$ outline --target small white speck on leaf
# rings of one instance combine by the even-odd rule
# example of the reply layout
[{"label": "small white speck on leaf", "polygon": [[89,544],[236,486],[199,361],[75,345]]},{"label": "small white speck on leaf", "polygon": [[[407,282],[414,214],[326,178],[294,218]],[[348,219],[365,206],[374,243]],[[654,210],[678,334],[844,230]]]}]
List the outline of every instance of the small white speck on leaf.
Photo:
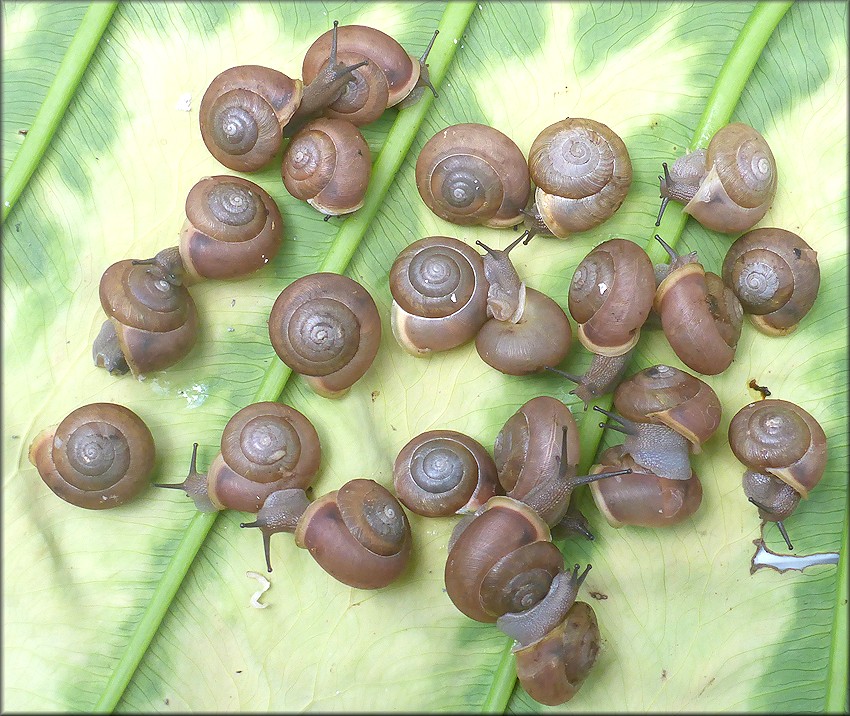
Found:
[{"label": "small white speck on leaf", "polygon": [[456,37],[454,40],[453,38],[453,43],[456,44],[458,44],[458,40]]},{"label": "small white speck on leaf", "polygon": [[270,589],[271,584],[269,580],[264,576],[255,571],[246,571],[246,577],[256,580],[262,588],[253,594],[250,601],[251,608],[262,609],[266,608],[270,605],[259,602],[260,597],[267,591]]},{"label": "small white speck on leaf", "polygon": [[175,107],[176,110],[180,111],[189,112],[191,111],[192,97],[191,93],[182,93],[179,97]]}]

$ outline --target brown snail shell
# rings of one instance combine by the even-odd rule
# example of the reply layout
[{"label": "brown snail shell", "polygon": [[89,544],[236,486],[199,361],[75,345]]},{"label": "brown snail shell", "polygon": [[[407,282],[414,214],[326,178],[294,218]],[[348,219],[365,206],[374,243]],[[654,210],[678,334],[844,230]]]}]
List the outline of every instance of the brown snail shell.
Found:
[{"label": "brown snail shell", "polygon": [[321,450],[318,435],[310,420],[292,407],[274,402],[260,402],[245,407],[234,414],[225,427],[221,438],[221,450],[214,459],[207,474],[209,497],[216,509],[233,509],[249,512],[257,512],[272,492],[292,488],[306,489],[312,482],[320,466]]},{"label": "brown snail shell", "polygon": [[211,82],[202,99],[199,112],[202,139],[209,150],[218,161],[234,171],[253,172],[268,164],[282,145],[282,127],[288,122],[300,105],[304,87],[300,80],[294,80],[274,69],[255,65],[231,67],[222,72]]},{"label": "brown snail shell", "polygon": [[544,225],[552,235],[561,238],[598,226],[612,216],[624,201],[632,180],[632,169],[628,151],[619,136],[604,124],[591,119],[567,118],[551,125],[542,131],[534,141],[530,150],[528,162],[531,178],[537,188],[535,192],[535,205],[530,212],[532,225],[527,228],[541,232]]},{"label": "brown snail shell", "polygon": [[714,434],[720,424],[722,409],[718,396],[712,388],[703,381],[679,369],[662,364],[649,367],[631,376],[620,384],[615,393],[614,402],[615,409],[626,419],[638,422],[656,422],[664,425],[686,438],[689,442],[692,453],[700,453],[702,444]]},{"label": "brown snail shell", "polygon": [[190,191],[186,201],[186,220],[180,236],[179,251],[189,283],[205,278],[226,279],[239,277],[260,269],[275,257],[281,245],[283,222],[277,205],[267,192],[256,184],[240,177],[226,176],[202,178]]},{"label": "brown snail shell", "polygon": [[438,217],[459,225],[481,224],[495,228],[506,228],[521,223],[530,192],[530,181],[525,157],[513,141],[496,129],[482,124],[467,123],[449,126],[433,135],[423,147],[416,161],[416,184],[423,201]]},{"label": "brown snail shell", "polygon": [[350,586],[362,589],[376,589],[386,586],[400,576],[408,563],[411,547],[410,525],[402,507],[388,491],[376,482],[366,479],[355,479],[311,503],[298,521],[295,533],[295,541],[298,546],[307,549],[322,568],[336,579]]},{"label": "brown snail shell", "polygon": [[476,251],[463,242],[451,237],[434,236],[415,241],[400,253],[391,267],[389,277],[392,296],[392,323],[393,333],[398,343],[413,355],[425,355],[433,351],[442,351],[456,347],[472,339],[487,319],[487,298],[488,286],[481,257]]},{"label": "brown snail shell", "polygon": [[761,331],[770,335],[785,335],[796,329],[798,323],[810,310],[817,296],[820,283],[820,274],[816,252],[800,237],[792,232],[777,228],[760,228],[748,232],[737,239],[730,248],[723,262],[722,275],[724,283],[732,289],[739,300],[745,313],[751,314],[751,321]]},{"label": "brown snail shell", "polygon": [[[342,25],[337,28],[338,53],[354,53],[369,60],[369,65],[381,70],[388,89],[388,97],[386,107],[394,106],[403,100],[416,86],[420,73],[420,64],[408,54],[398,42],[388,35],[375,28],[359,25]],[[330,30],[318,37],[306,52],[302,65],[302,76],[306,83],[316,76],[331,54],[332,31]]]},{"label": "brown snail shell", "polygon": [[592,353],[609,356],[621,355],[633,348],[640,336],[640,329],[650,313],[655,293],[655,279],[653,265],[645,251],[633,242],[622,239],[612,239],[598,245],[578,265],[571,281],[569,293],[569,312],[579,325],[578,334],[580,342]]},{"label": "brown snail shell", "polygon": [[702,374],[714,375],[722,372],[731,365],[740,334],[743,314],[740,303],[732,291],[725,286],[718,275],[706,271],[693,254],[678,256],[674,259],[669,272],[657,288],[653,305],[656,312],[660,315],[663,331],[675,353],[686,366]]},{"label": "brown snail shell", "polygon": [[775,160],[767,142],[757,130],[743,123],[732,123],[721,128],[712,138],[706,150],[698,150],[678,159],[670,170],[664,165],[665,176],[660,177],[662,205],[656,225],[660,225],[660,220],[667,203],[671,199],[686,204],[683,210],[707,228],[724,233],[736,233],[748,230],[764,217],[774,198],[777,180],[777,172]]},{"label": "brown snail shell", "polygon": [[591,469],[591,473],[627,467],[632,469],[632,473],[591,483],[590,488],[595,503],[608,522],[614,527],[626,525],[656,528],[677,524],[694,514],[701,504],[702,488],[697,474],[693,472],[688,480],[674,480],[661,477],[642,467],[629,455],[622,445],[610,448],[600,455],[599,463]]},{"label": "brown snail shell", "polygon": [[511,498],[496,496],[490,499],[455,539],[448,554],[445,571],[446,592],[458,609],[471,618],[483,622],[496,622],[497,618],[508,611],[518,611],[518,607],[528,608],[545,597],[554,577],[563,567],[563,557],[551,541],[548,527],[529,507]]},{"label": "brown snail shell", "polygon": [[340,397],[366,372],[373,362],[380,343],[381,325],[376,305],[367,290],[355,281],[339,274],[317,273],[296,280],[281,292],[274,304],[269,319],[269,332],[272,345],[281,360],[296,372],[308,377],[308,382],[313,390],[326,397]]},{"label": "brown snail shell", "polygon": [[284,184],[289,192],[295,197],[305,201],[325,215],[336,216],[352,212],[362,207],[371,171],[371,157],[367,143],[356,127],[349,122],[340,119],[318,118],[308,123],[293,136],[284,154],[281,171]]},{"label": "brown snail shell", "polygon": [[190,352],[196,341],[198,317],[194,302],[185,286],[171,282],[158,267],[135,263],[131,260],[122,260],[110,266],[101,277],[99,292],[101,305],[108,318],[93,346],[93,356],[96,365],[107,368],[111,372],[125,372],[128,368],[136,376],[169,367],[183,358]]},{"label": "brown snail shell", "polygon": [[402,448],[394,462],[394,490],[400,502],[415,513],[431,517],[448,515],[458,512],[474,512],[496,494],[498,485],[496,469],[492,459],[480,443],[461,433],[448,430],[436,430],[423,433],[415,437]]},{"label": "brown snail shell", "polygon": [[74,505],[89,509],[105,509],[119,506],[131,500],[146,487],[155,462],[155,448],[153,438],[145,423],[132,411],[120,405],[109,403],[95,403],[75,409],[54,428],[49,428],[39,433],[29,448],[29,460],[35,466],[46,485],[60,498]]}]

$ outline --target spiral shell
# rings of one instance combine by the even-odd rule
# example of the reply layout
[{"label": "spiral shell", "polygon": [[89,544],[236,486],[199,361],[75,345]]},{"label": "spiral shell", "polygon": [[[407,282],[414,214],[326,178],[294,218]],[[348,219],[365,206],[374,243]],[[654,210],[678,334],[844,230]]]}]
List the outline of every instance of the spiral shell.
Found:
[{"label": "spiral shell", "polygon": [[498,482],[495,464],[484,448],[476,441],[462,433],[446,430],[437,430],[423,433],[415,437],[402,448],[394,462],[394,490],[399,499],[408,509],[419,514],[432,517],[449,515],[458,512],[474,512],[496,494]]},{"label": "spiral shell", "polygon": [[750,319],[758,329],[770,335],[784,335],[792,332],[811,308],[818,294],[820,275],[816,252],[800,237],[792,232],[777,228],[762,228],[753,230],[739,237],[731,246],[723,262],[722,275],[724,283],[734,291],[745,313],[753,314]]},{"label": "spiral shell", "polygon": [[296,198],[306,201],[323,214],[334,216],[353,212],[363,205],[371,170],[371,158],[368,146],[358,129],[349,122],[337,119],[319,118],[307,124],[294,135],[284,154],[281,171],[284,184],[289,192]]},{"label": "spiral shell", "polygon": [[60,498],[74,505],[89,509],[105,509],[119,506],[132,499],[146,487],[155,462],[155,448],[153,438],[145,423],[132,411],[122,406],[110,403],[95,403],[78,408],[70,413],[57,427],[41,431],[29,448],[29,460],[37,469],[44,482]]},{"label": "spiral shell", "polygon": [[504,613],[529,608],[546,596],[553,578],[563,567],[563,557],[551,542],[548,527],[530,508],[510,498],[497,496],[491,498],[480,512],[471,521],[453,543],[446,560],[445,579],[447,594],[458,609],[471,618],[483,622],[494,622]]},{"label": "spiral shell", "polygon": [[481,256],[467,244],[452,237],[434,236],[421,239],[411,244],[398,255],[391,268],[389,276],[390,288],[393,297],[392,312],[393,334],[400,345],[414,355],[425,355],[433,351],[444,351],[460,345],[472,339],[487,319],[487,299],[488,285]]},{"label": "spiral shell", "polygon": [[825,469],[827,456],[826,436],[820,425],[806,410],[786,400],[765,399],[745,406],[733,417],[729,427],[729,444],[736,457],[750,469],[775,476],[792,487],[805,499],[821,478]]},{"label": "spiral shell", "polygon": [[529,152],[528,162],[531,178],[537,187],[535,194],[536,210],[551,233],[560,238],[596,227],[612,216],[624,201],[632,180],[632,168],[627,149],[618,135],[605,125],[591,119],[567,118],[547,127],[536,138]]},{"label": "spiral shell", "polygon": [[[385,73],[376,65],[371,63],[357,68],[351,72],[340,97],[324,110],[324,115],[330,118],[345,120],[356,126],[360,126],[377,120],[388,106],[389,90]],[[369,58],[356,52],[340,52],[337,57],[339,62],[348,65],[354,65]]]},{"label": "spiral shell", "polygon": [[398,577],[407,565],[411,547],[411,532],[407,517],[398,501],[381,485],[369,479],[355,479],[310,504],[299,520],[294,534],[297,546],[307,549],[322,568],[336,579],[350,586],[362,589],[376,589],[386,586]]},{"label": "spiral shell", "polygon": [[248,172],[255,171],[268,164],[280,148],[282,141],[282,129],[299,107],[303,91],[303,83],[270,68],[254,65],[247,65],[229,68],[218,75],[209,86],[202,99],[199,112],[201,136],[208,149],[217,160],[232,170]]},{"label": "spiral shell", "polygon": [[714,434],[719,426],[722,414],[722,408],[716,392],[703,381],[679,369],[662,364],[649,367],[631,376],[619,385],[614,395],[614,406],[618,413],[628,420],[639,422],[655,422],[667,426],[688,440],[694,453],[700,453],[702,443]]},{"label": "spiral shell", "polygon": [[[114,340],[133,376],[167,368],[185,357],[191,350],[197,338],[197,311],[193,300],[185,287],[168,281],[159,268],[134,263],[130,260],[122,260],[110,266],[100,278],[99,293],[101,305],[111,325],[106,334],[107,340]],[[108,367],[109,361],[99,355],[103,330],[94,345],[95,364]]]},{"label": "spiral shell", "polygon": [[180,236],[179,250],[189,281],[198,281],[203,278],[226,279],[242,276],[261,268],[275,256],[280,248],[283,224],[282,218],[275,202],[261,187],[243,178],[227,176],[215,176],[202,178],[190,191],[186,201],[186,220]]},{"label": "spiral shell", "polygon": [[[420,70],[419,63],[409,55],[399,43],[388,35],[372,27],[357,25],[342,25],[337,28],[338,55],[341,59],[342,52],[356,54],[369,60],[367,67],[374,67],[380,70],[384,77],[388,94],[385,107],[394,106],[403,100],[413,89],[419,80]],[[333,31],[329,30],[317,38],[306,52],[302,65],[302,76],[307,83],[313,81],[330,57]]]},{"label": "spiral shell", "polygon": [[339,397],[371,367],[380,343],[381,329],[380,317],[373,299],[361,285],[347,277],[330,273],[317,273],[297,279],[280,294],[274,304],[269,319],[269,332],[272,345],[281,360],[296,372],[308,377],[308,382],[315,391],[327,397]]},{"label": "spiral shell", "polygon": [[423,201],[437,216],[458,225],[482,224],[494,228],[505,228],[521,223],[530,192],[530,181],[525,157],[513,141],[497,130],[486,125],[469,123],[450,126],[437,132],[422,148],[416,163],[416,184]]},{"label": "spiral shell", "polygon": [[611,356],[621,355],[629,351],[638,341],[641,327],[649,315],[655,294],[654,268],[646,252],[634,243],[623,239],[614,239],[601,243],[580,262],[571,281],[568,300],[570,313],[579,325],[578,338],[586,348],[596,354]]},{"label": "spiral shell", "polygon": [[229,420],[222,433],[221,450],[211,464],[207,477],[209,497],[217,509],[233,509],[249,512],[257,512],[271,493],[292,488],[306,489],[311,483],[320,466],[321,452],[318,434],[309,419],[292,407],[274,402],[261,402],[249,405],[239,411]]},{"label": "spiral shell", "polygon": [[694,257],[693,261],[686,261],[669,272],[657,288],[654,300],[654,309],[660,315],[663,331],[675,353],[689,368],[706,375],[714,375],[722,372],[732,363],[740,334],[743,314],[740,303],[731,290],[725,287],[720,277],[710,272],[705,272],[703,267]]}]

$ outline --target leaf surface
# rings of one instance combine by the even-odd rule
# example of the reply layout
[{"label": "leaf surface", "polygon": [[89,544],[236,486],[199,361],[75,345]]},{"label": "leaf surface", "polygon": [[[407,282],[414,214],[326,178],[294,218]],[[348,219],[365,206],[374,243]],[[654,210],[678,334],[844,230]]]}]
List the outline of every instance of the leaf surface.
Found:
[{"label": "leaf surface", "polygon": [[[51,145],[3,230],[3,446],[4,706],[11,710],[90,710],[97,702],[195,513],[181,493],[149,490],[128,506],[97,514],[65,505],[47,490],[26,458],[34,434],[85,402],[112,401],[130,406],[149,424],[157,442],[157,482],[182,480],[194,441],[204,467],[213,459],[226,420],[253,397],[274,357],[265,322],[276,295],[293,279],[316,270],[333,245],[341,221],[327,221],[286,193],[275,166],[251,177],[273,195],[285,216],[285,246],[268,268],[245,280],[192,287],[201,317],[201,339],[186,361],[142,381],[112,378],[91,364],[90,345],[102,319],[96,288],[104,268],[120,258],[149,256],[177,239],[187,190],[203,175],[227,173],[207,152],[198,134],[197,107],[211,77],[232,64],[266,64],[298,77],[304,50],[333,20],[378,26],[418,56],[443,15],[444,3],[317,4],[121,3]],[[745,323],[735,363],[725,374],[707,379],[724,403],[724,422],[693,466],[703,480],[704,502],[694,519],[664,532],[607,526],[587,494],[579,497],[598,539],[560,543],[568,561],[594,564],[585,588],[602,628],[603,650],[594,671],[568,708],[578,710],[821,710],[831,662],[838,578],[834,565],[781,574],[748,570],[760,524],[739,485],[742,468],[728,449],[725,434],[734,412],[757,397],[747,386],[750,378],[810,411],[829,435],[830,463],[822,482],[788,522],[798,554],[838,550],[846,527],[847,403],[847,66],[846,5],[798,2],[771,38],[732,117],[762,130],[776,156],[780,177],[776,201],[762,223],[797,231],[819,252],[821,295],[798,331],[783,339],[767,338]],[[752,9],[752,3],[570,3],[542,4],[482,3],[467,27],[443,86],[347,273],[370,290],[384,318],[382,345],[374,365],[345,399],[319,399],[295,376],[280,398],[310,416],[322,440],[323,462],[314,490],[320,495],[357,476],[390,485],[393,459],[408,439],[428,429],[459,429],[489,447],[506,419],[527,399],[544,393],[568,401],[583,430],[592,425],[557,376],[507,377],[488,368],[470,345],[420,361],[404,353],[392,338],[387,272],[398,252],[416,238],[437,233],[504,247],[514,233],[453,226],[433,216],[418,199],[413,174],[416,156],[430,135],[456,122],[486,122],[511,136],[526,154],[539,130],[564,116],[590,116],[616,129],[628,147],[636,175],[627,199],[612,221],[566,242],[541,237],[512,254],[521,277],[565,306],[575,265],[599,242],[618,235],[647,246],[657,210],[660,161],[670,161],[688,145],[724,60]],[[259,586],[245,571],[264,572],[260,536],[238,528],[245,515],[227,512],[218,517],[119,703],[119,711],[208,710],[467,710],[481,708],[507,641],[493,626],[472,622],[454,608],[443,589],[446,542],[456,520],[411,517],[415,546],[411,566],[400,581],[373,594],[336,583],[284,534],[272,540],[273,571],[263,610],[249,606]],[[20,127],[33,117],[86,5],[7,2],[4,11],[3,169],[7,170]],[[689,221],[678,250],[698,250],[705,267],[718,271],[730,240]],[[633,368],[678,361],[661,334],[646,331]],[[374,155],[381,148],[395,116],[393,110],[364,132]],[[519,712],[543,710],[518,687],[507,708]],[[581,373],[589,355],[577,344],[562,368]],[[778,533],[766,529],[767,546],[782,552]],[[177,108],[188,93],[192,111]]]}]

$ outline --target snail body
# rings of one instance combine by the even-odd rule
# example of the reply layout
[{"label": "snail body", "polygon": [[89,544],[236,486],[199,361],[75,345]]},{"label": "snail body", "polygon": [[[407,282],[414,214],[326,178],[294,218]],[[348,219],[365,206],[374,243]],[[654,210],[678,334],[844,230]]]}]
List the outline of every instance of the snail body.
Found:
[{"label": "snail body", "polygon": [[759,228],[743,234],[731,246],[724,259],[722,273],[724,284],[731,288],[756,328],[769,335],[785,335],[795,330],[799,322],[810,310],[817,296],[820,283],[820,274],[816,252],[800,237],[792,232],[777,228]]},{"label": "snail body", "polygon": [[409,561],[411,542],[410,526],[403,508],[390,492],[373,480],[354,479],[311,503],[302,489],[287,489],[272,493],[266,500],[254,523],[243,523],[240,527],[259,527],[263,535],[268,572],[272,572],[269,551],[270,535],[283,531],[294,533],[296,546],[308,550],[320,566],[334,578],[350,586],[362,589],[377,589],[386,586],[400,576]]},{"label": "snail body", "polygon": [[510,138],[490,126],[470,123],[453,125],[439,131],[423,146],[416,163],[416,184],[423,201],[438,217],[459,225],[471,225],[480,224],[494,228],[507,228],[521,223],[530,192],[530,180],[526,161],[521,151]]},{"label": "snail body", "polygon": [[759,508],[759,515],[764,520],[776,522],[790,549],[793,549],[784,526],[784,521],[796,508],[801,498],[807,499],[809,493],[819,482],[825,470],[827,458],[826,438],[821,426],[806,410],[786,400],[765,399],[745,406],[733,417],[729,427],[729,444],[737,459],[748,468],[743,479],[744,491],[749,500]]},{"label": "snail body", "polygon": [[132,411],[120,405],[109,403],[95,403],[75,409],[54,428],[49,428],[39,433],[29,448],[29,460],[37,469],[43,481],[57,496],[73,505],[89,509],[107,509],[124,504],[136,496],[146,487],[155,462],[155,445],[150,431],[142,420]]},{"label": "snail body", "polygon": [[324,397],[341,397],[370,367],[377,353],[381,334],[380,317],[374,302],[368,291],[355,281],[342,275],[330,273],[316,273],[299,278],[282,291],[274,303],[269,319],[269,332],[272,345],[280,359],[296,372],[305,376],[311,388]]},{"label": "snail body", "polygon": [[487,452],[476,440],[455,431],[437,430],[423,433],[415,437],[402,448],[395,461],[393,486],[399,501],[415,513],[431,517],[448,515],[459,512],[474,512],[496,494],[498,483],[495,464]]},{"label": "snail body", "polygon": [[529,232],[525,232],[504,250],[494,250],[479,241],[475,242],[487,252],[483,259],[485,275],[488,281],[487,314],[493,317],[481,327],[476,336],[476,348],[482,360],[499,371],[511,375],[523,375],[543,370],[546,366],[559,364],[567,355],[571,345],[572,331],[565,313],[556,302],[541,292],[526,287],[519,277],[508,255],[517,244],[530,241]]},{"label": "snail body", "polygon": [[336,216],[353,212],[363,205],[371,170],[371,157],[367,143],[357,128],[349,122],[340,119],[318,118],[306,124],[293,136],[284,153],[281,170],[284,185],[294,197],[307,202],[326,216]]},{"label": "snail body", "polygon": [[670,170],[663,163],[664,177],[659,177],[662,201],[656,226],[660,225],[661,218],[668,202],[672,200],[685,204],[683,211],[692,216],[705,227],[723,233],[736,233],[746,231],[762,219],[773,201],[777,180],[777,172],[775,160],[768,144],[758,131],[744,123],[731,123],[717,131],[705,150],[700,149],[680,157]]},{"label": "snail body", "polygon": [[547,127],[536,138],[529,152],[528,164],[531,178],[536,186],[535,203],[526,219],[526,226],[534,233],[548,233],[560,238],[598,226],[612,216],[624,201],[632,180],[632,169],[628,151],[619,136],[604,124],[591,119],[567,118]]},{"label": "snail body", "polygon": [[196,341],[198,317],[194,302],[185,286],[175,282],[156,266],[149,266],[129,260],[123,260],[111,265],[102,275],[99,288],[101,306],[108,317],[93,345],[93,358],[96,365],[118,374],[131,370],[134,376],[169,367],[188,355]]},{"label": "snail body", "polygon": [[714,375],[723,372],[732,362],[740,335],[743,313],[740,302],[717,274],[706,272],[693,253],[681,257],[670,247],[662,241],[672,260],[669,272],[657,287],[653,307],[660,317],[664,334],[676,354],[685,365],[701,374]]},{"label": "snail body", "polygon": [[278,403],[266,401],[248,405],[233,415],[222,432],[221,447],[205,475],[197,472],[195,465],[196,447],[188,477],[182,484],[156,486],[185,490],[202,512],[229,509],[256,513],[273,492],[293,488],[305,489],[310,485],[318,470],[322,458],[318,435],[310,420],[292,407]]},{"label": "snail body", "polygon": [[451,237],[433,236],[415,241],[400,253],[390,269],[390,288],[393,298],[391,317],[393,334],[399,344],[411,354],[419,356],[456,347],[472,339],[487,319],[487,303],[488,285],[481,256],[466,243]]}]

